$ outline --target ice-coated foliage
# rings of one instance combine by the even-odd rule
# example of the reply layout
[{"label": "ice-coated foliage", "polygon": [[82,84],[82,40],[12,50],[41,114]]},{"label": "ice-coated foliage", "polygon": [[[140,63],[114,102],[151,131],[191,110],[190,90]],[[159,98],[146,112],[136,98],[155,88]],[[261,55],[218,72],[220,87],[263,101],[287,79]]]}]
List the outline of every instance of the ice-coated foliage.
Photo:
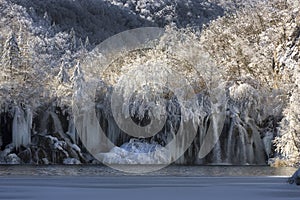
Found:
[{"label": "ice-coated foliage", "polygon": [[286,86],[288,98],[287,107],[283,110],[284,117],[281,122],[280,127],[280,132],[279,136],[275,140],[276,149],[280,154],[282,159],[286,161],[290,165],[294,165],[299,166],[300,162],[300,95],[300,61],[299,57],[300,53],[300,41],[299,43],[300,35],[300,25],[299,21],[300,17],[299,13],[299,7],[295,7],[295,9],[298,13],[294,19],[289,20],[289,29],[287,29],[287,36],[288,40],[283,44],[276,49],[278,62],[278,71],[282,73],[282,79],[286,79]]},{"label": "ice-coated foliage", "polygon": [[73,75],[71,78],[71,79],[73,83],[73,89],[74,93],[73,97],[75,98],[82,95],[82,93],[84,89],[84,83],[85,79],[84,78],[84,74],[82,70],[80,62],[78,61],[76,65],[74,70]]},{"label": "ice-coated foliage", "polygon": [[1,61],[1,66],[3,67],[2,71],[1,69],[2,73],[5,73],[1,76],[5,79],[9,79],[9,77],[12,78],[12,76],[20,70],[19,68],[21,67],[21,58],[19,46],[16,40],[16,36],[15,33],[12,32],[9,36],[7,40],[5,42],[2,54]]},{"label": "ice-coated foliage", "polygon": [[61,68],[60,66],[60,70],[57,76],[58,82],[62,84],[68,83],[70,81],[69,78],[68,72],[66,70],[65,63],[62,63]]}]

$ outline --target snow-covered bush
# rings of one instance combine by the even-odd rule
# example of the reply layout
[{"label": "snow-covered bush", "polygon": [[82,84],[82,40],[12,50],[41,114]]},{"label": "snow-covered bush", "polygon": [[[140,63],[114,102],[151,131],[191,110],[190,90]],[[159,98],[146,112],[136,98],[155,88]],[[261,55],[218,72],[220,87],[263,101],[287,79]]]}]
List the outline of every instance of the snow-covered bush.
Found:
[{"label": "snow-covered bush", "polygon": [[299,7],[294,7],[294,10],[299,12],[288,22],[287,27],[286,34],[287,40],[276,49],[278,71],[282,74],[281,76],[286,82],[285,86],[288,98],[287,107],[283,110],[284,117],[280,124],[280,133],[275,141],[276,149],[279,154],[279,158],[283,159],[289,165],[293,165],[300,166],[300,58],[300,41],[299,43],[300,35],[300,22]]}]

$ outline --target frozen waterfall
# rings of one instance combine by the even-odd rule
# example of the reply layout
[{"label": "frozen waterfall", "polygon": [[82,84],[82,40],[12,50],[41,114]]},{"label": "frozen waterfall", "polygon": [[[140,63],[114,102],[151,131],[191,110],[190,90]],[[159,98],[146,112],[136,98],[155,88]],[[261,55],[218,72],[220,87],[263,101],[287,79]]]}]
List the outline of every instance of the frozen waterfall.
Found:
[{"label": "frozen waterfall", "polygon": [[13,123],[12,130],[12,141],[15,147],[18,148],[22,145],[25,146],[29,145],[31,142],[31,137],[32,117],[32,113],[29,107],[25,111],[24,110],[18,106],[15,106],[14,111]]},{"label": "frozen waterfall", "polygon": [[[137,52],[131,52],[132,55],[123,58],[112,63],[103,74],[103,78],[96,88],[97,93],[91,92],[87,94],[88,98],[96,94],[96,102],[86,104],[86,99],[76,99],[78,106],[75,122],[77,130],[84,145],[104,163],[115,164],[168,164],[174,162],[180,164],[265,164],[271,149],[269,145],[272,138],[268,137],[263,138],[261,131],[263,105],[261,103],[262,94],[252,80],[242,79],[238,81],[224,81],[217,77],[203,78],[186,63],[180,63],[177,58],[165,57],[159,52],[146,52],[137,59]],[[118,62],[125,64],[119,69]],[[92,85],[84,88],[96,87]],[[181,77],[180,72],[186,75]],[[155,124],[154,128],[150,126]]]}]

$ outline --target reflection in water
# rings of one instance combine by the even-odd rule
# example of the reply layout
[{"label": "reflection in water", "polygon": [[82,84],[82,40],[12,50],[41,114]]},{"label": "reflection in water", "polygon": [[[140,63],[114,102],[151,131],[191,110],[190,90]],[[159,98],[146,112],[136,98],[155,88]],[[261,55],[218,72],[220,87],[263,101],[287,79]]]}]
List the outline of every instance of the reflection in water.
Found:
[{"label": "reflection in water", "polygon": [[[267,166],[184,166],[172,165],[168,167],[161,170],[141,175],[160,176],[291,176],[296,170],[295,168],[287,167],[278,168],[274,168]],[[126,173],[112,169],[108,167],[100,165],[80,165],[64,166],[60,165],[46,166],[18,165],[6,165],[0,167],[0,176],[10,176],[8,175],[17,176],[127,176],[132,174]],[[144,168],[146,167],[151,168],[151,165],[128,165],[129,168]]]}]

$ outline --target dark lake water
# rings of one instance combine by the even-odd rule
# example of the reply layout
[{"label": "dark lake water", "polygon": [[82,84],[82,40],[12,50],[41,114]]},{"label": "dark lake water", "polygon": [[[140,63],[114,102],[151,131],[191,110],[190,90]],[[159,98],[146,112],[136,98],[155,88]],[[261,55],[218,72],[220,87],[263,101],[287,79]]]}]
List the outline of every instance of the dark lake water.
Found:
[{"label": "dark lake water", "polygon": [[[134,174],[136,175],[161,176],[229,176],[290,176],[294,173],[296,169],[288,167],[276,168],[271,167],[267,166],[224,166],[216,165],[218,166],[192,166],[172,165],[157,171],[144,174]],[[0,165],[0,176],[129,176],[134,175],[132,174],[123,172],[112,169],[106,166],[100,165],[48,165],[44,166],[22,165]],[[141,168],[148,167],[152,166],[140,166],[128,165],[127,167],[133,168],[137,171]]]}]

